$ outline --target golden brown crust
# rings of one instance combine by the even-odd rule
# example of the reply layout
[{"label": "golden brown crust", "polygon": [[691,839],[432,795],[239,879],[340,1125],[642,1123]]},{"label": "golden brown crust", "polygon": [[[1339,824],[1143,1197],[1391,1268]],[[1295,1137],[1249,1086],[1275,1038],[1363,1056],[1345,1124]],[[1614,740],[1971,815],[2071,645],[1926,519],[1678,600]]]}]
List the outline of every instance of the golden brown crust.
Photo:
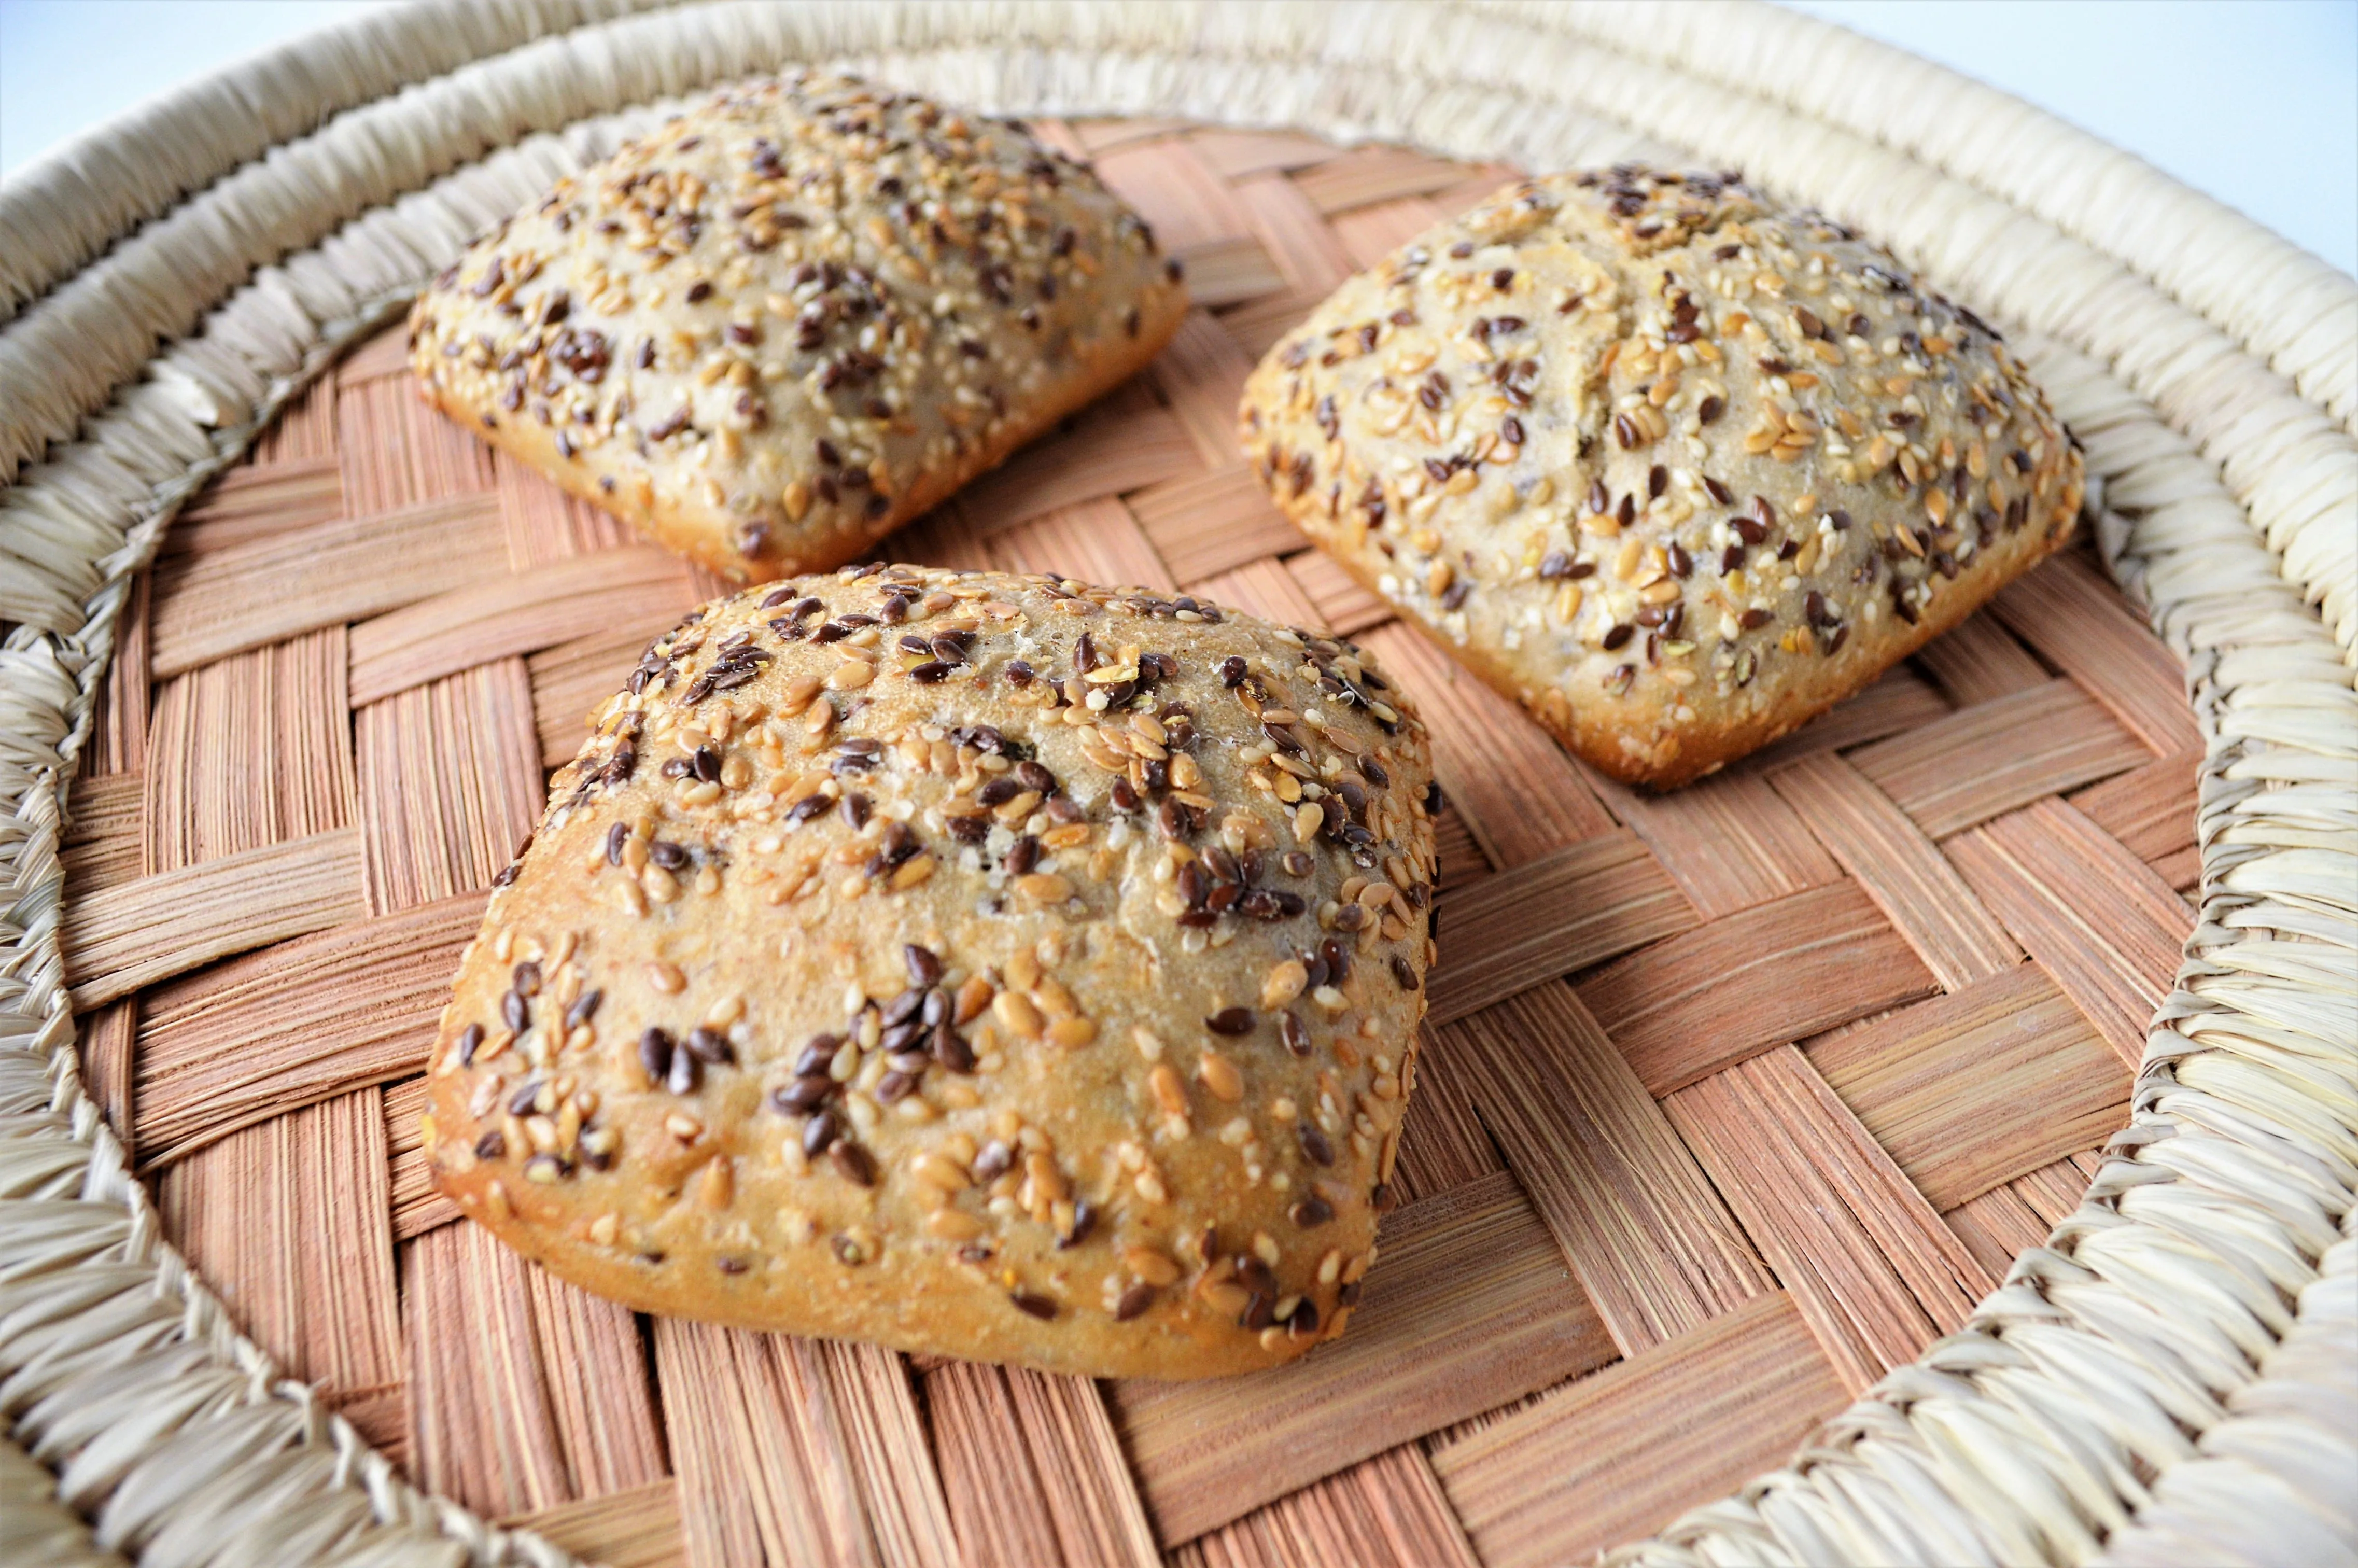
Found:
[{"label": "golden brown crust", "polygon": [[1413,1070],[1434,871],[1428,742],[1416,718],[1355,649],[1188,600],[989,574],[871,566],[712,604],[657,643],[553,786],[548,812],[464,958],[434,1056],[426,1141],[439,1187],[505,1241],[577,1284],[644,1310],[1103,1376],[1198,1377],[1275,1364],[1342,1330],[1368,1262]]},{"label": "golden brown crust", "polygon": [[412,312],[412,360],[426,400],[557,481],[734,582],[838,566],[1147,362],[1175,330],[1187,305],[1176,264],[1160,256],[1149,228],[1084,169],[1038,144],[1015,123],[982,119],[849,79],[809,73],[730,92],[580,174],[477,243],[420,297]]},{"label": "golden brown crust", "polygon": [[1625,169],[1520,182],[1346,283],[1256,367],[1239,409],[1243,445],[1281,508],[1359,580],[1600,770],[1626,782],[1671,787],[1711,771],[1805,722],[1957,621],[2068,538],[2083,487],[2080,456],[2021,365],[1979,319],[1920,287],[1897,261],[1816,214],[1776,211],[1734,178]]}]

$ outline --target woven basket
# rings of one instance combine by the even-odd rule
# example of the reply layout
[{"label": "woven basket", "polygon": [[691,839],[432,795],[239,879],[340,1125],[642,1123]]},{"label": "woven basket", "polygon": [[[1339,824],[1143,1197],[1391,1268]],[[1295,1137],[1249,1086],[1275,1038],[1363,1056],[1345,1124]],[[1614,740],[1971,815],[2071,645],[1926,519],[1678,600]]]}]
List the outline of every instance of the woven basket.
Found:
[{"label": "woven basket", "polygon": [[[1830,27],[1758,5],[720,4],[438,0],[284,47],[115,122],[0,188],[0,805],[10,892],[0,1022],[0,1562],[174,1563],[665,1563],[1538,1564],[1608,1554],[1644,1563],[2327,1563],[2358,1555],[2358,284],[2130,158],[1991,91]],[[1365,637],[1422,697],[1450,796],[1433,1030],[1369,1300],[1345,1340],[1282,1373],[1194,1386],[1109,1385],[633,1317],[516,1263],[429,1192],[415,1133],[420,1065],[452,961],[581,720],[655,629],[715,588],[418,407],[387,320],[472,232],[710,83],[809,59],[1033,121],[1138,204],[1188,261],[1199,310],[1149,373],[894,541],[899,557],[1171,586]],[[1245,367],[1334,284],[1509,173],[1638,157],[1730,165],[1874,233],[2012,331],[2104,481],[2089,540],[1822,721],[1696,789],[1645,797],[1586,773],[1300,544],[1253,488],[1229,432]]]}]

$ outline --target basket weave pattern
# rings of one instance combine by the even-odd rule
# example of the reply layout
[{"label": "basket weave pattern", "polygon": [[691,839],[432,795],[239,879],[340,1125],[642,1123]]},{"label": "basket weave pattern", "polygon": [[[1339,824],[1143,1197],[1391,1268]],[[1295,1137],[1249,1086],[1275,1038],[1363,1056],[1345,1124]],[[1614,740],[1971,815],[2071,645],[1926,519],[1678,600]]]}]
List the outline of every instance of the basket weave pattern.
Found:
[{"label": "basket weave pattern", "polygon": [[[1746,124],[1795,111],[1714,86],[1720,40],[1636,33],[1626,12],[1367,13],[1357,59],[1319,61],[1221,10],[1186,12],[1206,76],[1156,55],[1187,27],[1094,37],[1090,9],[1025,11],[1044,47],[990,54],[994,12],[903,12],[871,34],[847,13],[711,6],[557,38],[420,89],[560,126],[367,217],[240,292],[111,410],[81,424],[144,350],[103,333],[2,431],[18,457],[82,430],[3,497],[12,730],[23,1052],[0,1060],[0,1411],[99,1530],[57,1521],[80,1552],[188,1538],[418,1561],[562,1553],[420,1498],[395,1476],[608,1561],[689,1561],[1555,1563],[1678,1523],[1642,1552],[1668,1559],[2169,1560],[2261,1517],[2283,1556],[2347,1539],[2329,1466],[2350,1448],[2351,1136],[2348,669],[2292,579],[2347,635],[2350,579],[2326,533],[2352,483],[2349,388],[2282,310],[2211,323],[2193,282],[2136,274],[1980,191],[1827,127]],[[658,44],[688,72],[847,53],[906,83],[997,106],[1228,114],[1561,163],[1651,154],[1668,129],[1890,236],[1975,301],[2058,333],[2018,341],[2108,483],[2102,550],[2063,557],[1825,720],[1698,788],[1646,798],[1589,775],[1312,553],[1266,505],[1234,450],[1231,410],[1249,361],[1336,282],[1505,176],[1424,154],[1142,118],[1037,123],[1143,210],[1188,264],[1199,310],[1149,374],[893,541],[897,557],[1175,588],[1364,638],[1421,697],[1451,801],[1433,1033],[1370,1303],[1342,1343],[1275,1376],[1183,1388],[1109,1385],[634,1319],[514,1261],[428,1192],[416,1142],[416,1075],[452,961],[581,721],[652,633],[716,589],[423,410],[375,318],[479,222],[648,120],[619,108],[692,83],[627,75]],[[1531,93],[1498,37],[1589,62],[1543,124],[1444,80],[1388,100],[1406,60],[1446,46]],[[0,384],[59,343],[151,231],[60,287],[14,276]],[[155,524],[281,401],[286,412],[161,536]],[[2137,312],[2176,351],[2140,359],[2107,342]],[[414,178],[460,153],[406,118]],[[2023,230],[2008,247],[1955,237],[1986,207]],[[254,240],[226,229],[215,262],[219,298]],[[362,347],[306,388],[305,356]],[[57,759],[80,757],[63,826]]]}]

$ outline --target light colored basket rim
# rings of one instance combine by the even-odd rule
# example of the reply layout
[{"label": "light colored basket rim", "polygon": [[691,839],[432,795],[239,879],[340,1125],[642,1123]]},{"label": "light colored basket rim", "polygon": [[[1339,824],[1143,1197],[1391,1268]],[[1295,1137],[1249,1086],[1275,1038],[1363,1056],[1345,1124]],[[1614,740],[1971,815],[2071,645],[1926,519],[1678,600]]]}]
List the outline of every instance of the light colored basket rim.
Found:
[{"label": "light colored basket rim", "polygon": [[[2079,420],[2121,436],[2133,514],[2108,519],[2106,553],[2189,665],[2205,735],[2203,923],[2149,1046],[2136,1110],[2082,1212],[2019,1263],[1977,1319],[1832,1426],[1821,1448],[1638,1550],[1666,1561],[1844,1557],[1957,1538],[2085,1557],[2039,1496],[2008,1496],[1942,1444],[1942,1424],[2023,1419],[1985,1387],[2008,1378],[2093,1407],[2097,1368],[2040,1342],[2036,1325],[2072,1318],[2074,1292],[2136,1296],[2136,1244],[2217,1245],[2238,1226],[2273,1227],[2304,1261],[2297,1312],[2244,1302],[2277,1339],[2254,1377],[2163,1465],[2124,1428],[2115,1447],[2157,1470],[2108,1543],[2115,1557],[2162,1562],[2193,1545],[2349,1542],[2350,1518],[2287,1444],[2351,1454],[2351,1391],[2329,1369],[2351,1335],[2353,1136],[2349,1037],[2334,1038],[2351,920],[2349,834],[2358,731],[2348,699],[2358,547],[2341,529],[2358,508],[2358,283],[2154,171],[1991,90],[1823,24],[1757,5],[1352,5],[1350,17],[1223,4],[703,5],[665,12],[637,0],[431,0],[293,41],[98,128],[0,186],[0,232],[38,237],[0,257],[0,448],[15,477],[0,499],[0,610],[14,626],[0,658],[13,923],[0,1112],[0,1379],[16,1368],[48,1308],[81,1288],[149,1291],[204,1352],[181,1370],[223,1397],[220,1410],[122,1463],[166,1465],[238,1433],[319,1454],[319,1487],[351,1499],[353,1553],[446,1541],[481,1560],[562,1557],[412,1492],[341,1423],[283,1384],[169,1249],[75,1076],[72,1023],[56,972],[59,818],[124,589],[174,509],[416,277],[338,279],[340,227],[406,209],[427,243],[455,243],[465,195],[443,177],[514,135],[438,121],[471,94],[545,88],[544,128],[742,72],[757,38],[777,58],[849,58],[1005,110],[1147,113],[1528,156],[1579,113],[1692,144],[1890,237],[1934,275],[2063,341],[2046,372]],[[302,166],[369,146],[381,155],[365,202],[268,208]],[[174,297],[124,293],[170,246],[206,262]],[[684,45],[678,61],[632,62],[617,44],[664,38]],[[1873,1525],[1877,1490],[1942,1516]],[[1705,82],[1731,103],[1708,115],[1668,90]],[[1743,94],[1747,68],[1768,55],[1776,94]],[[2254,708],[2300,715],[2273,729],[2237,719]],[[121,1489],[72,1476],[85,1507]],[[584,87],[591,54],[617,79]],[[32,1444],[54,1465],[80,1444]],[[447,192],[430,214],[410,191]]]}]

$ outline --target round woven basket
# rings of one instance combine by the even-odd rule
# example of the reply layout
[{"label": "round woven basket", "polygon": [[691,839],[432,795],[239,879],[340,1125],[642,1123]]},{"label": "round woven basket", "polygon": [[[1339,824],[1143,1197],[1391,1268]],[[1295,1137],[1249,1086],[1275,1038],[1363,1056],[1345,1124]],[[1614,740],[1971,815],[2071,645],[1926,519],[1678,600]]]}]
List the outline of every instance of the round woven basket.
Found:
[{"label": "round woven basket", "polygon": [[[0,854],[9,876],[0,1044],[0,1563],[1316,1564],[2332,1562],[2358,1556],[2358,284],[2147,167],[1996,92],[1828,27],[1757,4],[1615,5],[427,0],[282,48],[128,114],[0,186]],[[415,1132],[423,1058],[451,964],[589,706],[708,583],[419,408],[390,320],[472,232],[711,84],[808,60],[1032,121],[1141,209],[1188,263],[1197,309],[1147,375],[894,539],[898,557],[1186,589],[1372,643],[1431,715],[1449,799],[1433,1028],[1379,1267],[1349,1336],[1282,1373],[1191,1386],[1109,1385],[631,1316],[514,1261],[430,1192]],[[1336,283],[1515,171],[1639,158],[1726,165],[1876,235],[2010,331],[2102,480],[2086,538],[1857,699],[1717,779],[1665,797],[1610,786],[1413,638],[1274,516],[1232,447],[1244,369]]]}]

